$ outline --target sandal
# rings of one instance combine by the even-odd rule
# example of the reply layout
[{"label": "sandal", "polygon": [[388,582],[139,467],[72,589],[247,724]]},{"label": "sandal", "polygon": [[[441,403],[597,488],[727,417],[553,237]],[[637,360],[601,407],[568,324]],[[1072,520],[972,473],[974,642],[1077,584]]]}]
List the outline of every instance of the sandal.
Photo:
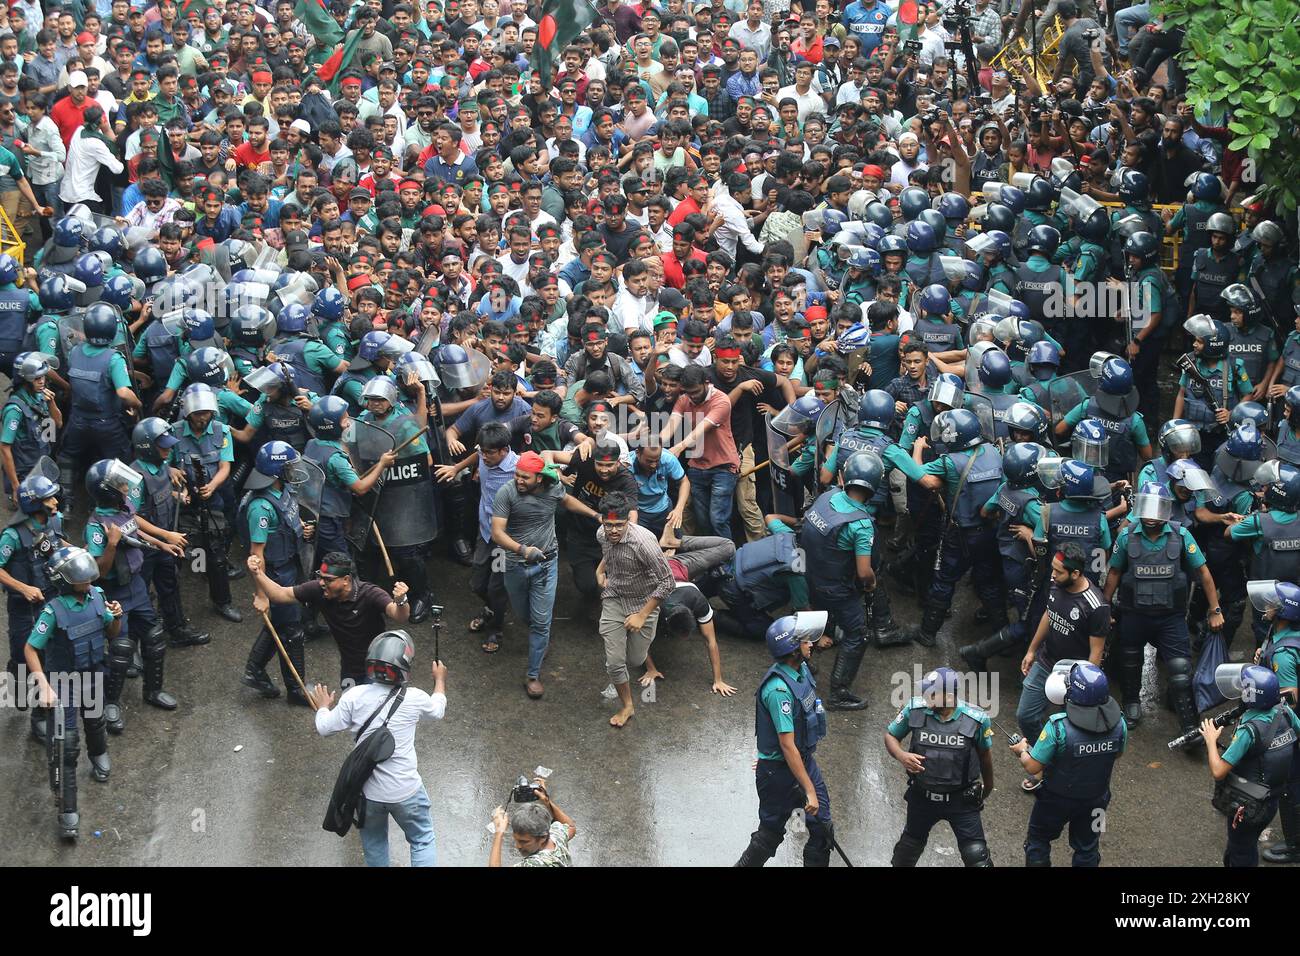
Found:
[{"label": "sandal", "polygon": [[478,616],[471,620],[468,626],[468,630],[472,633],[478,633],[485,629],[493,621],[495,616],[491,610],[484,606]]},{"label": "sandal", "polygon": [[481,644],[482,651],[486,654],[495,654],[500,648],[502,634],[490,634]]}]

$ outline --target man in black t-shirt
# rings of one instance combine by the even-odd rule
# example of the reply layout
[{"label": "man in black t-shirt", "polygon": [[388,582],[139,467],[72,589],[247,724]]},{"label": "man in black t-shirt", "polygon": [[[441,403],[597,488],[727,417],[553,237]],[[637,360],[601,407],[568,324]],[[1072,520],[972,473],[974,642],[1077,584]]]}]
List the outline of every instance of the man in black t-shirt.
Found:
[{"label": "man in black t-shirt", "polygon": [[366,682],[366,653],[373,638],[390,627],[386,619],[401,628],[409,618],[408,586],[403,582],[395,582],[392,596],[378,586],[357,579],[352,559],[344,552],[331,552],[325,556],[313,580],[290,587],[281,586],[266,575],[261,559],[254,556],[248,559],[248,567],[255,580],[254,608],[260,613],[267,611],[270,604],[302,603],[319,611],[336,642],[340,655],[340,683],[343,688]]},{"label": "man in black t-shirt", "polygon": [[1043,686],[1054,665],[1061,660],[1088,660],[1099,666],[1110,628],[1111,609],[1102,592],[1085,574],[1088,559],[1081,545],[1070,541],[1053,557],[1050,588],[1045,611],[1021,665],[1024,683],[1017,711],[1017,721],[1026,740],[1035,741],[1045,724],[1044,716],[1048,705]]},{"label": "man in black t-shirt", "polygon": [[[697,628],[705,639],[712,673],[711,691],[730,698],[737,690],[723,680],[720,654],[713,622],[713,610],[708,599],[695,584],[679,580],[661,606],[658,629],[658,637],[683,638],[691,636]],[[638,681],[643,687],[650,686],[655,680],[664,676],[655,666],[651,657],[647,652],[645,673]]]},{"label": "man in black t-shirt", "polygon": [[[725,336],[714,343],[713,363],[708,370],[709,380],[729,397],[732,405],[731,430],[740,458],[740,469],[742,474],[756,463],[756,441],[762,443],[765,457],[766,441],[763,406],[779,410],[796,399],[790,382],[779,383],[774,373],[742,365],[740,344],[731,336]],[[747,541],[755,541],[767,535],[757,497],[756,478],[751,475],[738,482],[736,492],[739,511],[744,522]]]},{"label": "man in black t-shirt", "polygon": [[[620,446],[612,441],[601,441],[592,446],[585,457],[579,452],[545,452],[544,457],[566,466],[562,478],[572,495],[585,505],[598,513],[600,499],[607,494],[620,493],[628,496],[632,502],[637,502],[638,486],[636,480],[622,463]],[[575,514],[568,514],[566,548],[571,565],[575,585],[584,597],[599,599],[602,590],[596,580],[595,570],[602,557],[602,550],[596,539],[596,531],[600,528],[599,518]],[[630,521],[636,523],[636,511],[632,510]]]}]

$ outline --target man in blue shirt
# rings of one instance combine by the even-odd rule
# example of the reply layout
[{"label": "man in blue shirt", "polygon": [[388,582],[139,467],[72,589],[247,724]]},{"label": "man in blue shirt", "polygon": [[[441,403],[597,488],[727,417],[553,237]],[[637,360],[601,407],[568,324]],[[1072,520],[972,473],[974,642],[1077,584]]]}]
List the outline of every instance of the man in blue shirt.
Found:
[{"label": "man in blue shirt", "polygon": [[890,15],[890,7],[885,3],[866,0],[855,0],[845,8],[842,18],[843,25],[860,40],[862,48],[860,55],[869,58],[881,44],[885,25]]},{"label": "man in blue shirt", "polygon": [[479,171],[474,159],[463,152],[460,147],[462,132],[458,127],[447,122],[438,128],[433,139],[438,152],[426,162],[424,168],[425,176],[458,185],[478,175]]},{"label": "man in blue shirt", "polygon": [[[690,483],[678,457],[655,442],[641,445],[624,456],[623,461],[638,484],[638,523],[662,538],[666,526],[679,524],[689,501]],[[668,497],[670,482],[678,483],[675,503]]]}]

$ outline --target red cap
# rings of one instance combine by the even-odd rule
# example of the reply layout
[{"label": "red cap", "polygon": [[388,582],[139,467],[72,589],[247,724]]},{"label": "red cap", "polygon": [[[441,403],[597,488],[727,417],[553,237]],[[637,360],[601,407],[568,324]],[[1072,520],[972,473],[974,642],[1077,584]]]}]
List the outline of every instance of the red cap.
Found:
[{"label": "red cap", "polygon": [[529,474],[536,474],[541,472],[545,468],[545,463],[541,456],[534,452],[530,451],[520,455],[516,462],[516,470]]},{"label": "red cap", "polygon": [[828,314],[826,308],[820,305],[812,305],[807,308],[804,313],[805,319],[809,320],[827,318]]}]

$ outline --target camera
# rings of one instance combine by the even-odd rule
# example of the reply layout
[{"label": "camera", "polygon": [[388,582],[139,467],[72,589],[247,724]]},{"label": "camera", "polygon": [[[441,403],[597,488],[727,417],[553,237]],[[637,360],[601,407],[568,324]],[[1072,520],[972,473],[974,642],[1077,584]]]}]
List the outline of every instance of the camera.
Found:
[{"label": "camera", "polygon": [[940,117],[940,112],[936,109],[932,109],[920,115],[925,126],[938,122]]},{"label": "camera", "polygon": [[525,775],[520,775],[511,791],[508,802],[519,803],[536,802],[539,798],[539,792],[541,788],[531,783]]},{"label": "camera", "polygon": [[918,40],[909,40],[904,42],[903,47],[907,53],[915,54],[919,54],[922,48],[922,43]]},{"label": "camera", "polygon": [[436,622],[440,620],[444,610],[444,606],[432,605],[429,608],[429,616],[432,621]]},{"label": "camera", "polygon": [[956,31],[968,25],[972,12],[968,0],[957,0],[949,14],[943,16],[942,23],[945,29],[951,32]]},{"label": "camera", "polygon": [[1101,30],[1098,28],[1093,28],[1082,31],[1081,37],[1090,43],[1101,36]]}]

